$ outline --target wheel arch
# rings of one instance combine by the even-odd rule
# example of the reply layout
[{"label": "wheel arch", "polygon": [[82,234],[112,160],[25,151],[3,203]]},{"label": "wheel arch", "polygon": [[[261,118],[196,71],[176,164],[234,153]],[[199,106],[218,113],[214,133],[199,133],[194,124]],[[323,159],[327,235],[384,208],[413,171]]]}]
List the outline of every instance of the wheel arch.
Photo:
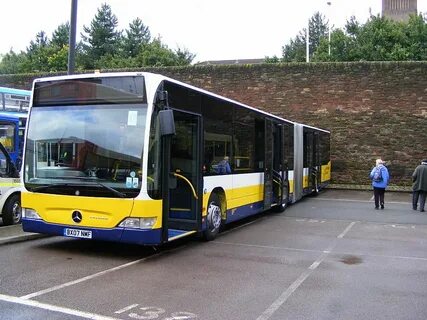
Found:
[{"label": "wheel arch", "polygon": [[0,196],[0,216],[3,215],[3,212],[5,205],[10,198],[16,194],[20,197],[21,195],[21,190],[17,188],[14,188],[10,189],[5,193]]},{"label": "wheel arch", "polygon": [[217,187],[212,190],[211,194],[216,194],[218,197],[220,201],[221,205],[222,216],[222,220],[226,220],[226,214],[227,206],[226,195],[225,190],[221,187]]}]

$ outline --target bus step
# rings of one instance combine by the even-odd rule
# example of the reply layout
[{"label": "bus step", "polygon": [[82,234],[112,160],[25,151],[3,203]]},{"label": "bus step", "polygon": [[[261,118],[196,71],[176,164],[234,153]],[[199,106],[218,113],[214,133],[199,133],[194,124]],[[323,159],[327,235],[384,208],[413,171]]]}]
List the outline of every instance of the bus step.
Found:
[{"label": "bus step", "polygon": [[169,217],[171,218],[180,219],[194,219],[191,209],[183,208],[171,208],[170,211]]},{"label": "bus step", "polygon": [[191,235],[196,233],[196,231],[192,230],[193,231],[181,230],[173,229],[169,229],[168,232],[168,241],[171,241],[176,240],[183,237]]}]

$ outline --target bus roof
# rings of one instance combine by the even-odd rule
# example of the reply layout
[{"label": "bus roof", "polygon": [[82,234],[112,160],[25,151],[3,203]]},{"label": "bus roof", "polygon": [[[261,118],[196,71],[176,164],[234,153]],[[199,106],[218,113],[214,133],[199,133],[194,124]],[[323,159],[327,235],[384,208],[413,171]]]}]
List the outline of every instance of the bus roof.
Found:
[{"label": "bus roof", "polygon": [[[108,77],[131,76],[144,76],[148,75],[152,77],[157,77],[159,81],[162,80],[166,80],[171,82],[185,87],[216,98],[236,104],[240,106],[254,111],[262,114],[266,116],[290,123],[297,124],[297,122],[282,118],[273,114],[264,111],[250,106],[229,98],[214,93],[174,79],[168,77],[163,75],[149,72],[112,72],[100,73],[90,73],[69,75],[40,78],[35,79],[34,82],[41,82],[59,80],[74,79],[87,78]],[[303,125],[306,127],[310,127],[310,128],[325,132],[330,132],[320,128]]]},{"label": "bus roof", "polygon": [[14,119],[24,118],[28,118],[28,113],[21,112],[9,111],[0,111],[0,118],[5,119],[5,118]]},{"label": "bus roof", "polygon": [[0,93],[14,94],[21,95],[30,96],[31,94],[31,90],[16,89],[14,88],[0,87]]}]

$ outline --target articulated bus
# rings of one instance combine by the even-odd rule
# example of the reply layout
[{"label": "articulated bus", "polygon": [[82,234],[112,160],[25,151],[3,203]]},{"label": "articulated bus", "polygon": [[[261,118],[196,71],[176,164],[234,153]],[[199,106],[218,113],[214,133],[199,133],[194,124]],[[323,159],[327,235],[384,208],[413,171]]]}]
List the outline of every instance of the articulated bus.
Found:
[{"label": "articulated bus", "polygon": [[[281,211],[306,195],[318,192],[330,182],[330,135],[328,131],[286,120],[229,99],[160,75],[148,73],[97,73],[38,79],[34,81],[32,101],[27,128],[22,175],[24,186],[22,193],[22,223],[24,231],[78,238],[93,239],[148,245],[159,245],[189,235],[196,234],[211,241],[225,224],[271,209]],[[219,167],[227,160],[231,171],[220,172]]]}]

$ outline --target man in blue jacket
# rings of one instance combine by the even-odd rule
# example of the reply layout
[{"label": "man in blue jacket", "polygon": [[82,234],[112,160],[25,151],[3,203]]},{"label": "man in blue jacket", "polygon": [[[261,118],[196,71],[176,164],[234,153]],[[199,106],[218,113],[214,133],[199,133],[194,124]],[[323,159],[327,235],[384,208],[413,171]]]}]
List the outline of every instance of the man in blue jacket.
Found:
[{"label": "man in blue jacket", "polygon": [[371,170],[370,177],[374,191],[375,208],[377,211],[381,205],[381,209],[384,209],[384,199],[385,189],[387,188],[389,181],[389,174],[388,170],[384,165],[384,161],[381,159],[376,159],[376,166]]}]

